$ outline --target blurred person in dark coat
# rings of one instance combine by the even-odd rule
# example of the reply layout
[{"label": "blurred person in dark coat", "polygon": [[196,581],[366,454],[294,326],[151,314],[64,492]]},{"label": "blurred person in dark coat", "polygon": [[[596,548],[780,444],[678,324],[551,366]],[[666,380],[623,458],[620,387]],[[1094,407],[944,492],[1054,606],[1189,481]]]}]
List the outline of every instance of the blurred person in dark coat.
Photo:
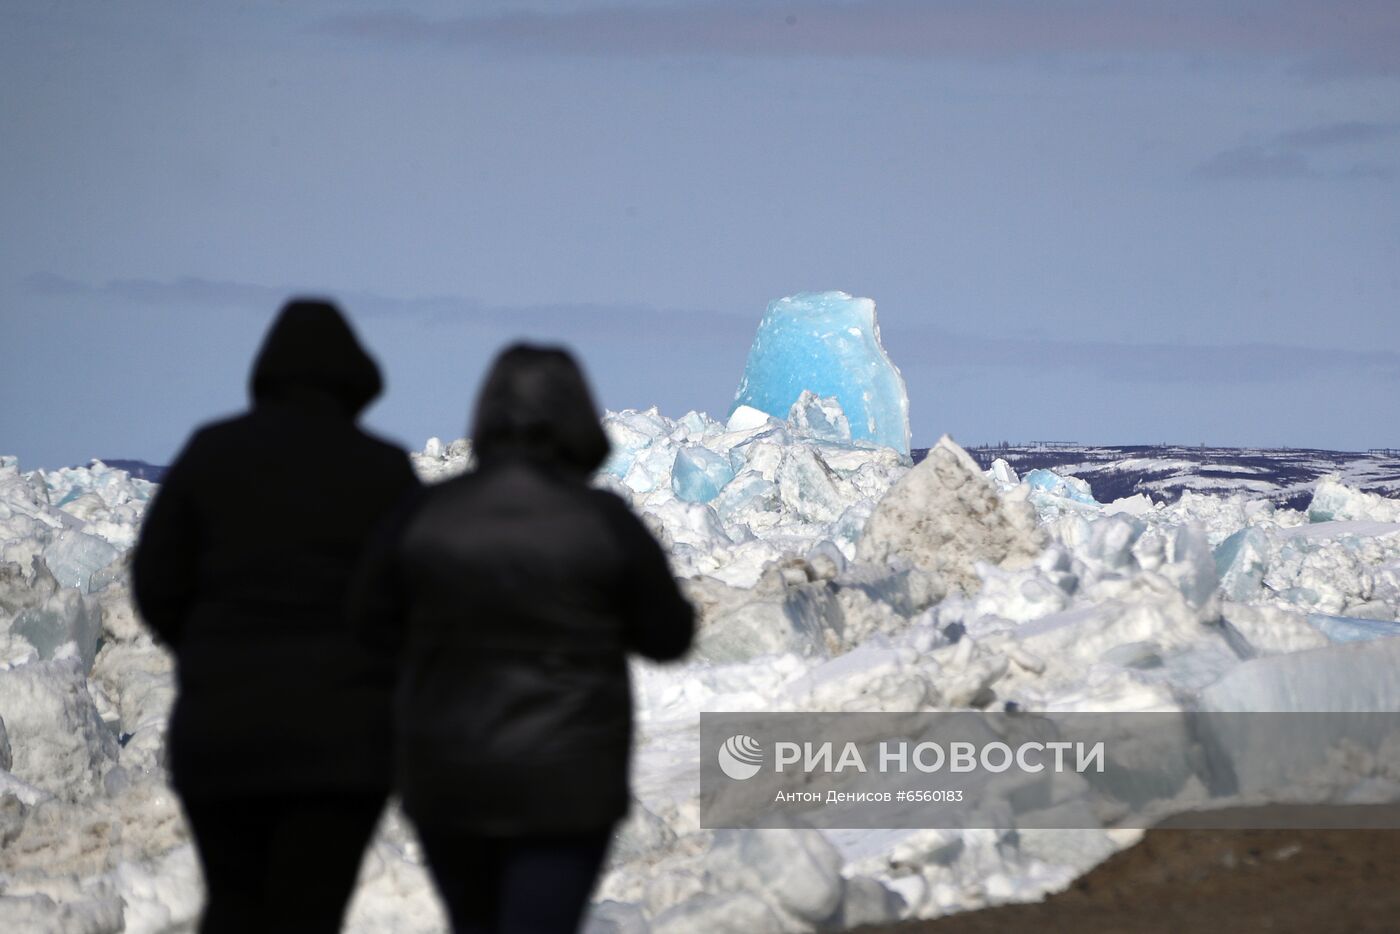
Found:
[{"label": "blurred person in dark coat", "polygon": [[425,491],[415,506],[398,514],[372,546],[352,597],[352,619],[369,641],[401,658],[396,698],[397,786],[458,932],[568,932],[576,929],[604,860],[613,829],[628,809],[632,711],[627,654],[665,661],[684,654],[693,635],[693,610],[680,593],[661,547],[622,499],[588,484],[610,449],[583,375],[571,356],[563,350],[517,345],[499,355],[480,392],[472,435],[478,469]]},{"label": "blurred person in dark coat", "polygon": [[246,414],[198,428],[170,468],[144,520],[132,567],[133,593],[143,619],[176,656],[178,693],[168,731],[168,766],[191,825],[208,889],[201,931],[337,931],[366,845],[387,797],[392,778],[391,721],[392,664],[372,655],[350,631],[344,611],[347,591],[365,541],[395,505],[419,487],[405,451],[361,432],[355,418],[383,389],[379,371],[334,305],[317,299],[289,301],[265,338],[251,375],[252,407]]}]

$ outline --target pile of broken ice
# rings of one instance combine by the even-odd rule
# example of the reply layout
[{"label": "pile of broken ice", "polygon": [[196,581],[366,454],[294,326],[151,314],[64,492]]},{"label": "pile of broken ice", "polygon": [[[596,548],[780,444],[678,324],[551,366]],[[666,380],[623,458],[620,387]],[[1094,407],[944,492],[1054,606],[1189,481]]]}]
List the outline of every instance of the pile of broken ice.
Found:
[{"label": "pile of broken ice", "polygon": [[[838,382],[825,394],[805,391],[776,413],[741,405],[723,422],[693,412],[674,420],[649,409],[606,414],[614,453],[597,480],[627,498],[665,544],[702,621],[695,651],[683,665],[633,667],[639,716],[633,815],[616,840],[590,923],[592,932],[797,931],[840,928],[1034,898],[1059,888],[1139,835],[1134,831],[704,831],[697,822],[698,713],[704,711],[999,709],[1009,702],[1032,710],[1395,710],[1400,695],[1400,547],[1400,503],[1324,481],[1307,513],[1276,509],[1267,502],[1186,494],[1170,507],[1138,498],[1100,505],[1086,483],[1041,470],[1022,478],[1002,461],[986,472],[946,437],[915,467],[904,449],[879,442],[908,431],[903,399],[867,398],[856,431],[839,394],[861,389]],[[199,875],[177,802],[165,788],[161,735],[173,694],[170,658],[145,633],[131,609],[124,562],[153,486],[104,467],[23,473],[11,457],[0,466],[0,930],[189,931],[201,899]],[[353,931],[442,931],[445,925],[411,835],[392,812],[366,859],[349,924]],[[470,443],[432,440],[413,459],[423,478],[433,482],[471,468]],[[755,399],[780,349],[769,344],[759,365],[752,354],[744,388]],[[796,296],[834,320],[849,296]],[[873,307],[855,309],[851,327],[874,329]]]}]

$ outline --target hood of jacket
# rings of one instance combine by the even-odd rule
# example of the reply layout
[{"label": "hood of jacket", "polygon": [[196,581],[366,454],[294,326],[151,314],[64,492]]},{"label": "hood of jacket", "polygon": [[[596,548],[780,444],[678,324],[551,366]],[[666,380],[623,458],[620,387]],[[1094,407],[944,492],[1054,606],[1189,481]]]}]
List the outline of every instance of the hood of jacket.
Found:
[{"label": "hood of jacket", "polygon": [[293,299],[284,306],[269,331],[255,360],[250,381],[250,392],[255,404],[309,397],[328,398],[353,418],[382,392],[383,384],[378,366],[361,345],[340,310],[332,302],[316,299]]},{"label": "hood of jacket", "polygon": [[609,455],[610,446],[583,372],[571,354],[562,348],[515,344],[504,351],[496,358],[479,394],[471,433],[476,456],[483,465],[515,456],[584,476],[592,474]]}]

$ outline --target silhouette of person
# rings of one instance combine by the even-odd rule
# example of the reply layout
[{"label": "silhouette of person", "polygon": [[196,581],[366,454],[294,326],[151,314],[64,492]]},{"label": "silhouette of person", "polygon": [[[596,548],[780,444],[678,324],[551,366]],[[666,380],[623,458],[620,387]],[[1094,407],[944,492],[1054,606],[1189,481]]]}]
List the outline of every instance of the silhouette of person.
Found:
[{"label": "silhouette of person", "polygon": [[176,655],[178,693],[168,729],[168,761],[173,785],[182,799],[204,871],[207,895],[201,931],[338,931],[366,844],[389,792],[392,778],[392,663],[374,657],[350,630],[344,611],[348,586],[367,539],[397,502],[419,487],[406,453],[357,429],[354,418],[383,389],[379,372],[334,304],[317,300],[293,300],[285,305],[258,353],[251,377],[252,406],[248,413],[196,429],[172,465],[146,515],[133,561],[133,593],[144,621]]},{"label": "silhouette of person", "polygon": [[680,594],[662,549],[622,499],[587,483],[610,450],[587,385],[575,360],[564,350],[516,344],[498,356],[480,392],[472,431],[477,470],[424,491],[416,507],[401,511],[374,540],[352,595],[351,620],[370,642],[401,657],[396,698],[397,786],[457,932],[568,932],[576,930],[607,851],[613,828],[628,810],[632,709],[626,656],[631,651],[656,660],[676,659],[688,649],[693,633],[693,609]]}]

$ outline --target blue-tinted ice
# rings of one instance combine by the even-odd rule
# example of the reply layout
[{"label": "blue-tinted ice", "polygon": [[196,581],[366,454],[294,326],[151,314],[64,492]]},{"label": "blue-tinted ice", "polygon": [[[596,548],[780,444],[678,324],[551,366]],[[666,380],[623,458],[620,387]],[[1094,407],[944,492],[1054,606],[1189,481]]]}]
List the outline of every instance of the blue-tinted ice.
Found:
[{"label": "blue-tinted ice", "polygon": [[734,470],[728,458],[701,446],[686,446],[677,453],[672,470],[671,483],[673,491],[678,498],[686,502],[701,503],[711,501],[734,476]]},{"label": "blue-tinted ice", "polygon": [[805,389],[821,397],[836,397],[848,420],[853,440],[868,440],[909,454],[908,401],[905,382],[881,345],[873,300],[837,291],[800,294],[771,302],[758,328],[732,408],[745,405],[784,418]]},{"label": "blue-tinted ice", "polygon": [[1041,491],[1087,505],[1097,505],[1089,484],[1080,478],[1069,476],[1062,476],[1049,469],[1032,469],[1023,479],[1034,491]]}]

